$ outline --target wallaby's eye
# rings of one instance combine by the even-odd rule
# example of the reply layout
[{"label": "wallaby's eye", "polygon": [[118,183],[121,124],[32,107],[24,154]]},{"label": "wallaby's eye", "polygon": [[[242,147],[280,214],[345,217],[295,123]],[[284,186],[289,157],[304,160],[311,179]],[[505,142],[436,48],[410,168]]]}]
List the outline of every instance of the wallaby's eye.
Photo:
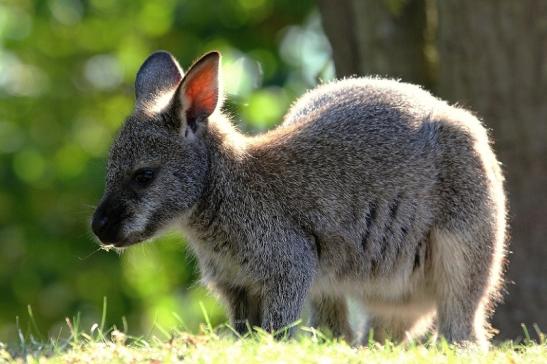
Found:
[{"label": "wallaby's eye", "polygon": [[155,172],[153,169],[147,168],[143,168],[138,170],[134,173],[132,180],[138,187],[142,188],[146,187],[151,183],[155,176]]}]

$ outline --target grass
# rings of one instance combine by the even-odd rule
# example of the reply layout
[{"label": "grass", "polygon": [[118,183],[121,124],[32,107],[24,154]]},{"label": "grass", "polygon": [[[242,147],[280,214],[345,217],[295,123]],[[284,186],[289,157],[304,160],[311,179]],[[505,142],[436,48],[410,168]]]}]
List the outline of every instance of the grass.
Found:
[{"label": "grass", "polygon": [[323,339],[312,335],[289,341],[275,341],[270,335],[256,334],[252,337],[241,339],[213,334],[192,335],[179,332],[168,340],[154,339],[147,341],[141,339],[131,340],[118,331],[112,331],[109,339],[103,338],[81,336],[79,340],[73,340],[67,345],[45,345],[13,355],[5,348],[0,348],[0,361],[11,362],[48,363],[173,363],[181,362],[196,363],[250,363],[254,362],[271,363],[501,363],[547,363],[547,348],[545,344],[537,344],[515,345],[508,343],[485,352],[469,349],[460,349],[445,344],[426,346],[419,345],[404,347],[390,344],[382,345],[375,344],[368,347],[353,348],[343,342]]},{"label": "grass", "polygon": [[536,328],[539,340],[535,342],[531,340],[528,331],[524,328],[526,340],[521,344],[509,342],[494,346],[488,351],[482,351],[476,348],[460,348],[441,341],[436,343],[396,345],[388,342],[382,345],[371,341],[366,347],[352,347],[343,341],[329,338],[317,330],[301,327],[297,338],[292,340],[275,340],[272,335],[259,330],[240,338],[227,324],[214,330],[203,307],[205,321],[200,334],[195,335],[179,330],[169,333],[158,327],[163,339],[157,336],[143,337],[133,337],[115,328],[105,329],[106,298],[100,323],[94,324],[88,332],[81,330],[78,317],[65,320],[69,335],[64,338],[35,339],[41,335],[29,306],[29,315],[34,334],[24,335],[20,330],[19,345],[10,348],[0,342],[0,363],[183,363],[368,363],[547,363],[547,341],[544,334]]},{"label": "grass", "polygon": [[312,329],[301,329],[308,332],[295,339],[278,341],[267,333],[259,332],[239,338],[227,331],[226,326],[213,331],[205,325],[202,334],[194,335],[179,331],[174,332],[167,338],[152,337],[147,339],[131,337],[115,329],[102,332],[96,324],[89,332],[78,332],[71,321],[66,321],[72,333],[67,341],[51,339],[45,344],[34,340],[27,340],[14,350],[0,345],[0,362],[15,363],[209,363],[369,363],[547,363],[547,344],[544,339],[539,343],[514,344],[509,342],[493,347],[487,352],[472,348],[464,349],[449,345],[443,342],[436,344],[398,346],[390,343],[383,344],[372,343],[365,347],[352,347],[344,342],[327,338],[319,332]]}]

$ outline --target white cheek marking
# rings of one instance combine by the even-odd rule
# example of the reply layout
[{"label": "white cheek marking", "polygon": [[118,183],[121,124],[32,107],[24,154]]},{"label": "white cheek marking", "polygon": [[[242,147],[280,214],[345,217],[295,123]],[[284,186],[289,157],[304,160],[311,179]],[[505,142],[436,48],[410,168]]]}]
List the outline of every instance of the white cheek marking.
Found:
[{"label": "white cheek marking", "polygon": [[140,213],[127,222],[124,227],[123,230],[125,236],[128,236],[132,234],[138,234],[144,232],[148,224],[153,211],[156,207],[156,203],[145,203],[141,209]]}]

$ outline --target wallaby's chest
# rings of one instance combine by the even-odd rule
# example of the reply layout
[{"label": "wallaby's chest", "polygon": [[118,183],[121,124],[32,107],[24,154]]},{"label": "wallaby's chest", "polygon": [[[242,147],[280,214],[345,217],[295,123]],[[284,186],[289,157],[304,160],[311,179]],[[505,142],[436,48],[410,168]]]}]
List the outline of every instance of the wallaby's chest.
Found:
[{"label": "wallaby's chest", "polygon": [[217,231],[193,231],[188,234],[191,247],[198,259],[200,270],[205,281],[213,281],[217,282],[221,281],[228,282],[239,285],[244,285],[249,279],[245,266],[249,263],[250,257],[245,256],[240,246],[242,241],[236,241],[228,237],[227,234]]}]

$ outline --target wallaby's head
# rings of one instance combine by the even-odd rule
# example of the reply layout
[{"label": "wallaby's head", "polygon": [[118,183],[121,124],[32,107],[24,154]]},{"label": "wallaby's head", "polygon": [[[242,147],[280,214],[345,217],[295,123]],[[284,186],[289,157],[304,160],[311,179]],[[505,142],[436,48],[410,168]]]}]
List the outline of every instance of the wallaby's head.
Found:
[{"label": "wallaby's head", "polygon": [[204,140],[209,116],[215,111],[219,102],[219,52],[208,53],[192,65],[185,75],[175,59],[168,52],[155,52],[145,61],[138,72],[135,83],[136,105],[133,114],[126,119],[111,148],[107,168],[105,192],[92,220],[92,230],[102,243],[120,247],[130,245],[150,238],[160,229],[168,225],[190,209],[198,200],[204,187],[209,165],[207,149]]}]

